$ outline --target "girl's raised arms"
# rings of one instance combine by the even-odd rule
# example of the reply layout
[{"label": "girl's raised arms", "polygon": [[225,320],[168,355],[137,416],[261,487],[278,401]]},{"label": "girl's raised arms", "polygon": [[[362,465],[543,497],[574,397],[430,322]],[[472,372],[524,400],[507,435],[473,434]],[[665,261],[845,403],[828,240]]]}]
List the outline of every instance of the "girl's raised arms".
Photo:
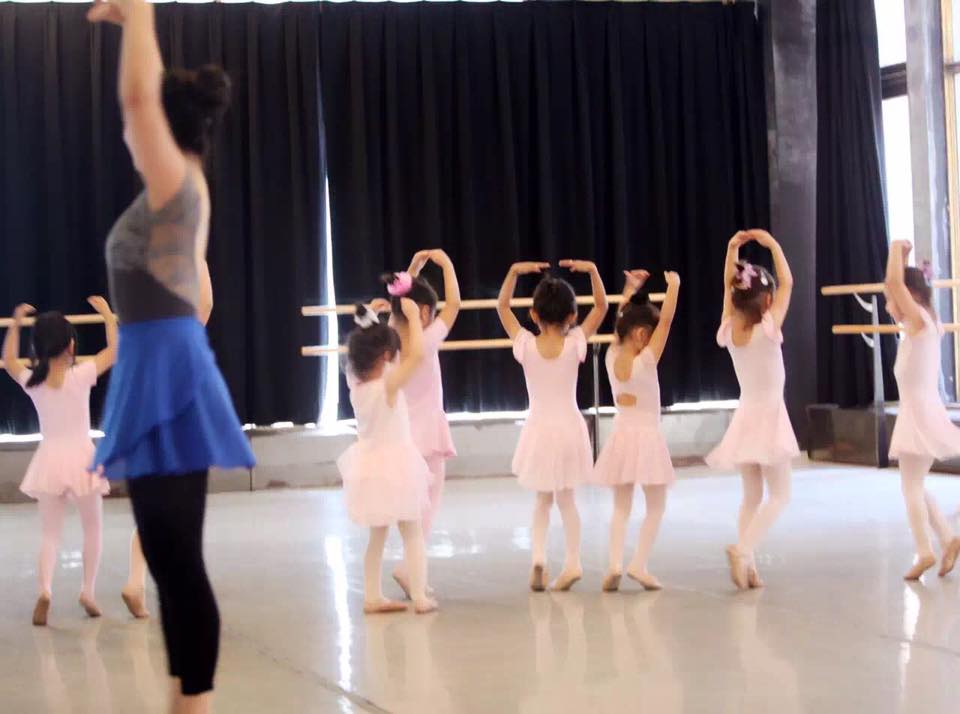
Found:
[{"label": "girl's raised arms", "polygon": [[444,285],[444,306],[437,318],[442,320],[450,331],[456,321],[461,307],[461,297],[459,284],[455,268],[451,259],[442,249],[423,250],[415,254],[408,269],[408,274],[417,277],[428,260],[440,267],[443,273]]},{"label": "girl's raised arms", "polygon": [[419,307],[411,300],[404,297],[401,301],[401,308],[408,323],[408,341],[406,347],[401,351],[399,364],[385,375],[385,384],[388,404],[392,407],[395,403],[397,392],[404,387],[419,365],[423,358],[424,352],[422,327],[419,315]]},{"label": "girl's raised arms", "polygon": [[580,325],[587,340],[595,335],[605,318],[608,311],[608,301],[604,285],[596,265],[590,261],[568,259],[560,261],[560,267],[566,268],[572,272],[585,273],[590,274],[594,306]]},{"label": "girl's raised arms", "polygon": [[514,339],[521,330],[521,326],[510,305],[515,292],[517,280],[520,275],[537,274],[550,267],[550,263],[540,262],[518,262],[511,266],[503,282],[498,298],[498,304],[497,309],[500,320],[509,338]]},{"label": "girl's raised arms", "polygon": [[914,299],[904,280],[904,269],[908,257],[912,249],[912,245],[908,241],[899,240],[893,242],[890,247],[884,286],[888,294],[892,297],[902,314],[902,320],[910,332],[914,333],[922,329],[924,323],[922,314],[925,308]]},{"label": "girl's raised arms", "polygon": [[17,306],[12,315],[13,323],[8,329],[3,344],[2,355],[6,372],[18,383],[25,368],[21,363],[19,358],[20,348],[20,330],[23,319],[36,312],[35,307],[25,303]]},{"label": "girl's raised arms", "polygon": [[680,285],[680,278],[677,272],[666,271],[664,275],[667,286],[667,292],[661,308],[659,321],[650,338],[648,344],[658,363],[665,348],[677,307]]}]

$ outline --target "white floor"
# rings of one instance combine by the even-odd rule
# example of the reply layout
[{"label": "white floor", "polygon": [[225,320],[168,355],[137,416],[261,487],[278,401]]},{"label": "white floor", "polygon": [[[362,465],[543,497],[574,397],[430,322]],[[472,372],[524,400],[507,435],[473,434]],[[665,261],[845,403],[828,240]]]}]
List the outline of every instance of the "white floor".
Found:
[{"label": "white floor", "polygon": [[[451,483],[431,551],[431,573],[444,609],[436,615],[362,616],[361,561],[366,535],[346,522],[339,491],[284,491],[211,496],[206,550],[225,622],[216,711],[226,714],[326,712],[637,712],[676,713],[899,712],[934,714],[960,712],[960,576],[908,586],[900,578],[913,556],[895,472],[820,467],[796,473],[793,504],[766,542],[760,563],[768,586],[762,593],[734,594],[722,550],[733,535],[740,480],[682,472],[651,564],[668,588],[659,594],[644,594],[628,584],[621,594],[601,595],[609,494],[586,488],[580,496],[587,575],[572,594],[531,594],[527,592],[530,496],[506,479]],[[162,712],[165,690],[162,645],[158,624],[131,621],[116,594],[125,576],[125,547],[132,521],[125,500],[110,500],[106,506],[105,549],[98,594],[105,618],[87,621],[74,602],[79,585],[79,526],[74,521],[66,533],[50,626],[39,630],[28,623],[34,599],[36,518],[32,505],[0,506],[0,712],[15,714],[42,712]],[[951,513],[960,503],[960,477],[934,477],[929,485]],[[550,544],[559,558],[562,537],[555,527]],[[389,558],[400,557],[398,538],[389,544]]]}]

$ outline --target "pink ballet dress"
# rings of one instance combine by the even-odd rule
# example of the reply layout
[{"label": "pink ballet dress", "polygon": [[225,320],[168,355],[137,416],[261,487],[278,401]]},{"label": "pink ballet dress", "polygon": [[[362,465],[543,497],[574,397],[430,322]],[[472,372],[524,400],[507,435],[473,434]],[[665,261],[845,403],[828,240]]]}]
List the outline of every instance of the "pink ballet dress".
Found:
[{"label": "pink ballet dress", "polygon": [[31,370],[22,370],[19,382],[37,409],[42,439],[31,461],[20,487],[21,492],[36,499],[42,495],[82,497],[95,493],[106,495],[110,490],[108,481],[99,474],[91,472],[89,468],[94,459],[94,446],[89,434],[91,423],[89,405],[90,393],[98,378],[96,363],[87,361],[73,367],[66,372],[63,383],[59,388],[50,387],[46,382],[34,387],[26,386],[32,374]]},{"label": "pink ballet dress", "polygon": [[443,405],[443,391],[438,349],[450,332],[442,320],[436,319],[423,332],[424,357],[420,365],[410,378],[403,390],[407,403],[410,416],[410,425],[413,441],[424,458],[430,464],[457,456]]},{"label": "pink ballet dress", "polygon": [[939,384],[942,328],[924,309],[923,314],[924,326],[916,335],[905,334],[899,344],[894,370],[900,397],[900,404],[892,436],[889,453],[891,458],[898,458],[902,455],[923,456],[939,460],[960,454],[960,430],[951,421],[941,398]]},{"label": "pink ballet dress", "polygon": [[388,403],[384,378],[364,382],[349,379],[350,397],[357,421],[358,440],[342,454],[337,463],[343,481],[348,515],[353,522],[364,527],[394,526],[398,521],[419,521],[428,503],[428,487],[430,475],[427,465],[412,439],[406,402],[401,390],[392,408]]},{"label": "pink ballet dress", "polygon": [[514,339],[513,353],[516,360],[523,366],[530,403],[529,417],[523,427],[513,459],[512,469],[522,487],[539,492],[550,492],[573,488],[588,480],[593,468],[592,450],[586,425],[577,403],[576,394],[579,366],[586,359],[587,343],[583,330],[577,327],[568,333],[559,357],[547,360],[539,352],[535,336],[527,330],[521,330]]},{"label": "pink ballet dress", "polygon": [[660,393],[656,358],[651,349],[645,348],[634,358],[630,377],[624,382],[616,376],[615,365],[619,347],[612,345],[606,354],[606,367],[615,403],[621,395],[636,397],[635,406],[618,406],[618,413],[614,420],[613,432],[601,451],[593,471],[592,483],[612,486],[630,484],[649,485],[668,485],[674,482],[675,476],[669,449],[660,428]]},{"label": "pink ballet dress", "polygon": [[729,350],[741,390],[739,404],[721,442],[705,459],[712,468],[729,470],[745,464],[774,465],[789,461],[799,455],[800,451],[783,399],[785,373],[782,352],[783,337],[769,310],[754,328],[749,343],[737,347],[732,340],[732,325],[729,318],[723,321],[717,336],[717,344]]}]

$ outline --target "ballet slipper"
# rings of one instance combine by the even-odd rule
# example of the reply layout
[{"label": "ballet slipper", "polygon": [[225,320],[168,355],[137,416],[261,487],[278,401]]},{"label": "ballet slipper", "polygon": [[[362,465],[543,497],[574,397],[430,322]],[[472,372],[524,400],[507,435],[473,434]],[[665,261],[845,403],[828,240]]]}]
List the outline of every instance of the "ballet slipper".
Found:
[{"label": "ballet slipper", "polygon": [[904,576],[904,580],[909,581],[918,581],[924,573],[936,564],[937,560],[933,554],[922,557],[918,557],[913,566]]},{"label": "ballet slipper", "polygon": [[98,618],[102,616],[102,612],[96,604],[94,600],[82,594],[79,598],[79,604],[90,618]]},{"label": "ballet slipper", "polygon": [[384,598],[377,602],[364,602],[364,614],[388,614],[402,612],[407,612],[408,606],[404,603]]},{"label": "ballet slipper", "polygon": [[943,555],[941,563],[941,567],[938,573],[939,577],[944,577],[950,573],[954,569],[958,556],[960,556],[960,538],[955,537],[950,542],[945,549]]},{"label": "ballet slipper", "polygon": [[555,582],[551,585],[550,590],[557,592],[568,592],[582,577],[582,572],[574,572],[570,573],[562,572]]},{"label": "ballet slipper", "polygon": [[738,551],[736,546],[732,545],[727,547],[726,551],[729,563],[731,579],[738,589],[743,590],[747,589],[749,585],[747,571],[747,559]]},{"label": "ballet slipper", "polygon": [[437,611],[439,608],[437,601],[431,598],[426,598],[423,600],[415,602],[414,606],[414,610],[417,615],[422,615]]},{"label": "ballet slipper", "polygon": [[626,573],[630,578],[641,585],[645,591],[659,591],[663,589],[662,583],[654,576],[646,572],[635,572],[629,568]]},{"label": "ballet slipper", "polygon": [[38,597],[32,617],[32,624],[35,626],[42,627],[47,625],[49,611],[51,604],[51,598],[47,595],[42,595]]},{"label": "ballet slipper", "polygon": [[546,567],[542,564],[535,564],[532,568],[530,579],[530,589],[535,592],[542,592],[546,591],[548,579]]},{"label": "ballet slipper", "polygon": [[121,593],[122,599],[130,613],[135,619],[146,619],[151,616],[146,606],[146,599],[144,591],[129,591],[125,588]]},{"label": "ballet slipper", "polygon": [[604,579],[602,586],[602,592],[615,592],[619,590],[622,575],[620,573],[610,572]]}]

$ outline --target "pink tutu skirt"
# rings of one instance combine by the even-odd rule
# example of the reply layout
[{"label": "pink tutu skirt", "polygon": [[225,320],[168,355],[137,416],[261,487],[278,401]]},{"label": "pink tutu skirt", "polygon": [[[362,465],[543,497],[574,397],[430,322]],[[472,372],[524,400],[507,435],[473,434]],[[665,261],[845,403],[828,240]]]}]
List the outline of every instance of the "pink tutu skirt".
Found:
[{"label": "pink tutu skirt", "polygon": [[567,418],[547,418],[531,415],[523,427],[512,463],[512,470],[522,487],[539,492],[552,492],[574,488],[589,480],[593,467],[592,449],[586,424],[582,416],[577,413]]},{"label": "pink tutu skirt", "polygon": [[41,495],[61,496],[69,494],[75,497],[81,497],[96,493],[106,495],[110,492],[109,482],[98,473],[88,471],[94,456],[94,445],[88,438],[67,443],[61,441],[45,440],[41,442],[30,463],[19,489],[30,498],[37,498]]},{"label": "pink tutu skirt", "polygon": [[671,456],[665,439],[660,429],[659,415],[632,410],[622,410],[615,418],[612,434],[603,447],[592,473],[591,482],[598,485],[613,486],[630,484],[645,485],[668,485],[674,483],[675,477]]},{"label": "pink tutu skirt", "polygon": [[356,524],[365,527],[382,527],[395,525],[398,521],[419,521],[429,502],[428,485],[432,477],[425,461],[412,442],[393,442],[364,443],[356,442],[339,458],[337,464],[343,480],[346,504],[349,517]]},{"label": "pink tutu skirt", "polygon": [[943,460],[960,454],[960,428],[953,424],[944,406],[939,400],[933,401],[901,401],[892,436],[889,453],[891,458],[898,458],[902,455],[914,455]]},{"label": "pink tutu skirt", "polygon": [[791,460],[801,454],[783,399],[763,402],[747,402],[741,401],[721,442],[706,458],[706,463],[712,468],[726,470],[734,469],[744,464],[775,465]]}]

